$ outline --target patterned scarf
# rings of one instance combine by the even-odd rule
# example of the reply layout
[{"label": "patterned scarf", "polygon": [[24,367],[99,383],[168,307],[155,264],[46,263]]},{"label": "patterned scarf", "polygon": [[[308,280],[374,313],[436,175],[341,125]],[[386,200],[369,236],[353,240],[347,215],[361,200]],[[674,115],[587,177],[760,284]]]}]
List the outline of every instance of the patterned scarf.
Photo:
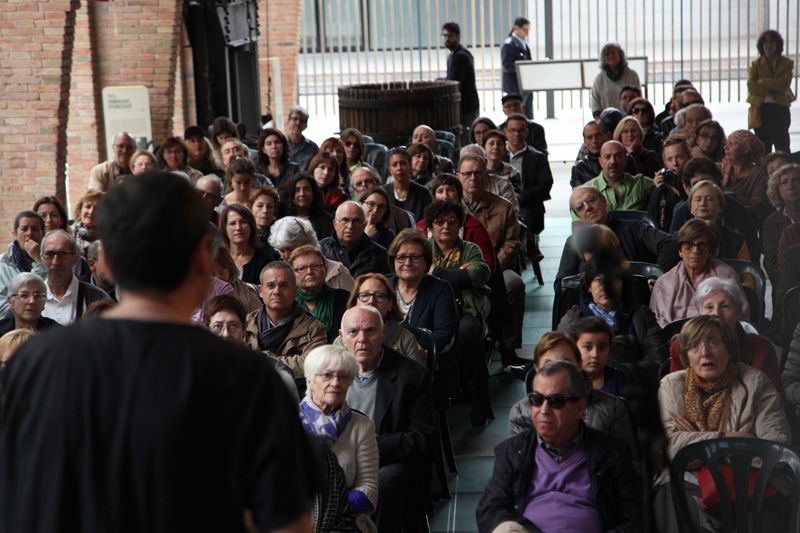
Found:
[{"label": "patterned scarf", "polygon": [[311,314],[326,327],[326,333],[330,339],[336,336],[330,337],[338,328],[339,324],[333,324],[333,306],[335,294],[333,289],[326,284],[323,284],[321,290],[315,294],[308,294],[298,287],[296,302],[304,309],[308,310],[307,302],[315,302],[316,304]]},{"label": "patterned scarf", "polygon": [[14,264],[19,271],[20,272],[30,272],[34,261],[21,248],[18,241],[14,240],[9,246],[8,252]]},{"label": "patterned scarf", "polygon": [[300,404],[300,418],[306,432],[310,435],[314,435],[323,438],[332,444],[336,442],[349,423],[352,417],[352,412],[345,402],[337,409],[327,415],[313,403],[309,396],[305,396]]},{"label": "patterned scarf", "polygon": [[603,319],[610,327],[615,335],[618,331],[618,319],[616,310],[609,311],[605,311],[593,302],[588,303],[588,307],[592,314]]},{"label": "patterned scarf", "polygon": [[[463,242],[459,240],[451,251],[445,256],[434,257],[433,264],[435,267],[450,268],[459,268],[462,264],[462,256]],[[431,237],[431,243],[438,255],[441,253],[434,240]]]},{"label": "patterned scarf", "polygon": [[686,418],[695,424],[699,431],[722,431],[722,428],[730,413],[732,384],[737,375],[735,363],[730,362],[724,373],[714,381],[707,381],[697,375],[691,366],[687,370],[685,379],[684,394],[685,414]]}]

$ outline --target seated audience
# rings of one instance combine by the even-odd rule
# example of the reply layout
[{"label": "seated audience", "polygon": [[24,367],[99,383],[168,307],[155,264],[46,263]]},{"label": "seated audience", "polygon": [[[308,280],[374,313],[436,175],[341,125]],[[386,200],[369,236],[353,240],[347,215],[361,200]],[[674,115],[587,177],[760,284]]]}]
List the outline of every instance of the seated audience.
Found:
[{"label": "seated audience", "polygon": [[455,340],[455,351],[462,377],[472,400],[470,418],[472,425],[483,426],[493,415],[489,399],[487,362],[482,343],[483,328],[486,322],[485,311],[489,292],[488,283],[491,272],[483,257],[480,249],[476,244],[462,240],[459,235],[464,222],[465,214],[462,205],[443,201],[435,201],[425,210],[425,216],[431,236],[429,240],[433,253],[433,265],[430,271],[432,275],[450,283],[460,304],[458,328]]},{"label": "seated audience", "polygon": [[632,378],[625,367],[608,364],[614,340],[614,334],[612,328],[602,317],[590,316],[577,320],[571,327],[569,333],[574,339],[581,353],[581,367],[591,382],[592,388],[599,390],[618,397],[625,397]]},{"label": "seated audience", "polygon": [[419,143],[427,145],[433,154],[434,170],[435,175],[441,172],[453,173],[454,169],[454,162],[447,158],[438,154],[438,144],[434,130],[430,127],[426,125],[419,125],[413,130],[411,143],[415,144]]},{"label": "seated audience", "polygon": [[[413,360],[425,365],[427,364],[427,355],[417,341],[413,333],[408,329],[402,326],[405,316],[400,312],[394,287],[383,274],[372,273],[359,276],[356,280],[347,305],[348,309],[357,306],[371,306],[378,310],[383,318],[385,331],[384,345]],[[341,336],[335,339],[333,344],[342,345]]]},{"label": "seated audience", "polygon": [[223,191],[224,187],[222,181],[218,176],[212,174],[201,177],[195,184],[195,188],[204,200],[209,216],[209,220],[213,225],[218,225],[219,219],[219,214],[218,210],[223,198]]},{"label": "seated audience", "polygon": [[800,223],[800,165],[795,164],[783,165],[769,176],[767,193],[769,198],[776,210],[765,219],[761,229],[761,235],[764,257],[764,268],[772,284],[774,294],[780,282],[782,272],[779,267],[778,244],[782,233],[789,225]]},{"label": "seated audience", "polygon": [[260,310],[250,312],[246,318],[246,332],[245,342],[254,349],[275,357],[290,367],[296,379],[303,378],[303,365],[305,357],[311,349],[326,343],[326,335],[325,326],[317,320],[307,311],[297,304],[297,282],[293,271],[289,265],[282,261],[273,261],[264,267],[260,276],[259,293],[264,304]]},{"label": "seated audience", "polygon": [[[270,230],[269,244],[273,247],[284,261],[288,261],[292,251],[298,247],[307,244],[319,248],[319,243],[313,228],[308,220],[299,217],[287,216],[275,221]],[[342,263],[325,258],[326,268],[326,283],[333,288],[339,288],[349,291],[353,289],[353,278],[348,269]]]},{"label": "seated audience", "polygon": [[[519,204],[517,195],[514,186],[507,177],[499,175],[489,172],[486,190],[508,201],[512,206],[516,215],[519,216]],[[463,147],[460,152],[460,159],[466,155],[470,155],[481,158],[488,163],[484,149],[476,144],[471,144]]]},{"label": "seated audience", "polygon": [[359,168],[366,166],[375,172],[375,169],[365,162],[366,150],[366,145],[360,131],[355,128],[347,128],[340,133],[340,138],[345,147],[346,165],[350,173]]},{"label": "seated audience", "polygon": [[610,133],[600,121],[596,120],[592,120],[585,125],[583,129],[583,146],[587,153],[578,159],[572,168],[570,184],[573,188],[584,184],[598,176],[602,169],[599,159],[601,149],[605,142],[611,139]]},{"label": "seated audience", "polygon": [[515,211],[519,213],[519,200],[518,196],[522,193],[522,179],[519,172],[512,165],[506,161],[509,155],[507,147],[507,138],[503,133],[497,130],[489,130],[484,133],[482,146],[486,157],[486,167],[492,177],[504,179],[510,183],[513,189],[514,195],[510,197],[500,194],[494,190],[489,189],[510,201],[515,207]]},{"label": "seated audience", "polygon": [[6,250],[0,256],[0,318],[5,316],[9,309],[7,298],[9,293],[9,285],[13,277],[22,272],[32,272],[43,278],[46,277],[46,269],[41,256],[41,241],[45,232],[45,224],[43,218],[35,211],[26,210],[18,212],[15,217],[12,230],[13,239]]},{"label": "seated audience", "polygon": [[681,89],[681,92],[676,96],[676,100],[672,115],[662,120],[659,124],[660,128],[665,134],[672,135],[677,131],[676,116],[679,111],[688,107],[694,104],[706,104],[698,91],[691,86]]},{"label": "seated audience", "polygon": [[86,261],[89,269],[88,276],[80,279],[100,289],[107,294],[109,298],[115,302],[117,301],[116,288],[113,280],[113,276],[104,262],[99,261],[99,257],[102,246],[102,242],[98,239],[90,244],[87,250]]},{"label": "seated audience", "polygon": [[617,126],[613,134],[613,139],[622,143],[630,156],[634,159],[636,166],[640,173],[652,179],[661,167],[659,156],[655,151],[645,148],[642,143],[644,138],[644,132],[638,121],[634,118],[629,116],[622,119]]},{"label": "seated audience", "polygon": [[[222,143],[220,152],[223,169],[227,169],[231,162],[238,157],[250,159],[248,147],[241,141],[237,138],[233,137],[226,140]],[[260,172],[259,171],[259,176],[263,176]],[[265,183],[267,178],[264,176]]]},{"label": "seated audience", "polygon": [[16,351],[30,338],[36,334],[35,331],[28,328],[21,328],[9,331],[1,336],[0,337],[0,368],[4,367],[13,356]]},{"label": "seated audience", "polygon": [[661,154],[662,150],[662,139],[664,135],[661,130],[655,122],[655,114],[652,104],[644,98],[639,97],[630,101],[629,107],[630,109],[629,114],[637,119],[644,132],[644,136],[642,144],[646,149],[653,150],[657,154]]},{"label": "seated audience", "polygon": [[250,200],[250,196],[256,179],[255,167],[251,161],[243,157],[235,157],[227,167],[225,175],[228,194],[224,196],[223,203],[227,206],[235,204],[248,205]]},{"label": "seated audience", "polygon": [[[783,399],[784,391],[780,376],[778,356],[769,338],[757,334],[750,324],[743,322],[747,299],[738,282],[729,279],[709,278],[698,284],[696,295],[693,302],[698,315],[712,315],[720,317],[737,335],[739,350],[739,362],[749,365],[766,373]],[[670,373],[685,367],[681,359],[676,335],[670,342]]]},{"label": "seated audience", "polygon": [[431,193],[423,186],[411,180],[411,157],[405,149],[395,148],[389,151],[387,158],[387,165],[389,173],[393,180],[382,187],[392,199],[394,205],[411,213],[416,220],[422,218],[425,207],[432,201]]},{"label": "seated audience", "polygon": [[72,235],[62,230],[56,230],[45,235],[41,242],[41,255],[47,274],[46,283],[47,287],[45,305],[42,315],[66,326],[80,319],[89,305],[97,300],[110,299],[106,293],[94,286],[79,280],[74,273],[74,268],[80,260],[80,250],[77,242]]},{"label": "seated audience", "polygon": [[242,281],[239,275],[239,270],[226,247],[220,245],[216,250],[214,256],[214,263],[212,266],[212,276],[228,284],[231,288],[231,294],[237,298],[243,305],[247,313],[260,309],[263,305],[258,295],[258,288],[253,284]]},{"label": "seated audience", "polygon": [[[214,119],[209,129],[209,140],[217,158],[222,161],[222,150],[224,145],[227,140],[232,139],[238,140],[239,134],[236,124],[230,119],[224,116],[219,116]],[[227,162],[223,162],[223,168],[227,166]]]},{"label": "seated audience", "polygon": [[692,151],[692,157],[702,156],[707,157],[717,163],[721,161],[725,153],[724,148],[726,140],[726,136],[723,128],[718,122],[712,119],[708,119],[699,123],[691,139]]},{"label": "seated audience", "polygon": [[725,205],[725,195],[720,187],[710,180],[703,180],[693,186],[688,195],[687,201],[692,217],[698,219],[705,220],[715,225],[719,238],[718,246],[714,255],[719,258],[733,258],[750,261],[751,255],[745,236],[738,232],[733,230],[722,224],[721,213]]},{"label": "seated audience", "polygon": [[587,185],[595,186],[606,199],[609,210],[646,210],[650,196],[654,188],[653,180],[641,174],[632,175],[625,172],[628,163],[627,152],[623,144],[613,140],[605,143],[601,149],[600,160],[602,171],[596,178],[588,181]]},{"label": "seated audience", "polygon": [[280,130],[273,128],[263,128],[257,141],[258,155],[255,164],[257,172],[265,175],[275,187],[280,189],[288,179],[302,170],[297,163],[290,160],[290,150],[288,138]]},{"label": "seated audience", "polygon": [[258,242],[260,247],[268,246],[271,225],[275,222],[280,199],[277,190],[272,187],[267,185],[263,185],[252,189],[247,204],[253,214],[256,224],[256,233]]},{"label": "seated audience", "polygon": [[[634,467],[630,450],[619,438],[593,428],[583,421],[591,388],[581,370],[573,362],[554,360],[540,366],[533,381],[532,391],[528,397],[533,428],[518,434],[495,448],[495,459],[493,472],[476,510],[478,529],[482,532],[510,532],[551,531],[563,528],[566,510],[571,528],[577,531],[639,531],[642,527],[641,483]],[[578,357],[574,342],[570,341],[570,346]]]},{"label": "seated audience", "polygon": [[17,329],[27,329],[36,331],[59,326],[57,322],[41,315],[44,309],[47,289],[45,282],[36,274],[29,272],[23,272],[14,276],[9,285],[9,294],[6,299],[10,311],[8,315],[0,320],[0,336]]},{"label": "seated audience", "polygon": [[430,190],[430,185],[436,175],[434,168],[434,153],[428,145],[419,143],[415,143],[408,147],[408,152],[411,157],[411,177],[413,181]]},{"label": "seated audience", "polygon": [[783,317],[783,303],[786,293],[792,288],[800,285],[800,269],[794,267],[800,263],[800,224],[792,224],[782,231],[778,246],[779,267],[781,274],[777,289],[773,294],[773,310],[772,323],[774,331],[780,331],[785,320],[791,320],[798,317]]},{"label": "seated audience", "polygon": [[318,248],[308,245],[294,249],[289,258],[289,263],[294,271],[297,281],[297,303],[325,326],[328,342],[332,342],[336,338],[343,314],[347,308],[347,303],[350,295],[348,291],[332,288],[325,283],[325,258]]},{"label": "seated audience", "polygon": [[753,208],[757,216],[757,223],[760,224],[772,210],[767,201],[767,185],[768,177],[762,165],[764,156],[764,150],[763,143],[751,132],[747,130],[736,130],[728,136],[725,146],[725,156],[722,161],[723,183],[724,190],[734,194],[737,200],[746,206]]},{"label": "seated audience", "polygon": [[346,163],[345,147],[343,142],[338,137],[329,137],[322,142],[319,151],[322,152],[331,152],[334,156],[338,164],[338,169],[339,181],[341,185],[346,186],[349,182],[349,170]]},{"label": "seated audience", "polygon": [[365,223],[364,232],[367,237],[380,246],[384,248],[388,248],[395,235],[394,231],[386,226],[390,218],[390,212],[391,202],[386,191],[381,188],[377,187],[364,192],[358,200],[364,210],[365,216]]},{"label": "seated audience", "polygon": [[189,166],[187,162],[188,158],[188,150],[184,141],[179,137],[173,136],[162,141],[157,152],[158,167],[162,170],[170,172],[176,172],[185,174],[194,185],[199,178],[203,176],[203,173]]},{"label": "seated audience", "polygon": [[[532,120],[528,120],[526,144],[541,152],[548,153],[548,147],[546,139],[545,130],[541,125]],[[501,101],[503,112],[507,117],[520,114],[526,115],[522,98],[519,94],[510,93],[502,96]],[[491,128],[496,129],[507,135],[507,121]],[[483,144],[476,140],[476,144]]]},{"label": "seated audience", "polygon": [[91,169],[87,188],[98,191],[103,192],[107,191],[110,187],[116,184],[121,176],[131,174],[131,168],[130,164],[132,155],[136,150],[136,144],[132,136],[126,132],[121,132],[116,134],[112,141],[112,148],[113,158],[98,164]]},{"label": "seated audience", "polygon": [[702,122],[713,118],[711,111],[703,104],[697,103],[685,107],[676,112],[674,116],[675,128],[669,132],[670,135],[679,134],[684,134],[690,139],[694,138],[697,130],[697,126]]},{"label": "seated audience", "polygon": [[658,228],[664,231],[670,231],[675,224],[674,211],[684,196],[681,191],[681,179],[685,175],[682,171],[683,167],[691,158],[690,148],[685,136],[681,135],[675,135],[668,138],[664,141],[662,157],[664,168],[656,172],[653,182],[656,187],[650,198],[647,210],[656,221]]},{"label": "seated audience", "polygon": [[305,137],[303,134],[308,125],[309,114],[305,108],[299,105],[295,105],[289,109],[286,124],[285,131],[290,148],[289,155],[290,160],[296,163],[301,171],[307,169],[313,173],[309,168],[310,162],[316,154],[320,151],[316,143]]},{"label": "seated audience", "polygon": [[[680,449],[689,444],[710,439],[733,437],[759,438],[787,445],[792,440],[779,395],[764,373],[740,362],[739,340],[734,332],[722,318],[714,316],[699,316],[684,324],[678,339],[681,361],[686,369],[669,374],[662,379],[658,392],[661,419],[667,438],[667,455],[672,459]],[[670,481],[657,488],[654,505],[657,522],[661,531],[679,531],[669,486]],[[701,496],[698,482],[687,475],[683,480],[694,522],[700,508],[692,503]]]},{"label": "seated audience", "polygon": [[316,155],[311,160],[308,166],[308,173],[312,175],[318,186],[322,195],[322,202],[323,206],[327,211],[332,212],[348,198],[345,192],[340,185],[339,168],[339,164],[334,155],[330,152],[321,152]]},{"label": "seated audience", "polygon": [[[221,177],[224,171],[221,162],[217,158],[213,148],[210,142],[205,136],[204,130],[198,126],[191,126],[186,129],[183,137],[187,148],[187,153],[186,164],[192,168],[198,171],[203,175],[214,174]],[[132,171],[134,165],[132,157]]]},{"label": "seated audience", "polygon": [[79,199],[75,206],[73,214],[75,221],[72,227],[72,233],[79,246],[80,255],[85,255],[85,251],[89,244],[98,238],[97,231],[97,225],[96,215],[97,207],[104,196],[103,192],[96,191],[89,189]]},{"label": "seated audience", "polygon": [[783,166],[794,162],[790,154],[783,152],[771,152],[765,156],[763,165],[768,176],[771,177],[774,172]]},{"label": "seated audience", "polygon": [[395,273],[388,279],[396,291],[398,308],[405,317],[405,322],[411,326],[426,328],[432,332],[438,354],[443,354],[452,344],[458,328],[458,312],[453,289],[449,283],[428,274],[433,265],[433,253],[429,241],[415,229],[402,230],[394,240],[388,251],[389,267]]},{"label": "seated audience", "polygon": [[240,204],[233,204],[224,209],[220,218],[219,227],[223,244],[228,250],[239,272],[239,276],[245,283],[258,284],[261,270],[269,263],[275,260],[275,254],[271,247],[260,247],[256,233],[256,223],[252,213],[248,208]]},{"label": "seated audience", "polygon": [[33,206],[33,210],[41,216],[44,221],[44,233],[59,229],[68,231],[68,217],[66,209],[61,201],[55,196],[44,196],[37,199]]},{"label": "seated audience", "polygon": [[786,358],[786,362],[782,374],[782,379],[785,386],[785,392],[786,398],[791,406],[796,410],[800,405],[800,322],[794,330]]},{"label": "seated audience", "polygon": [[282,202],[280,217],[293,216],[308,219],[313,227],[317,238],[321,240],[334,234],[332,217],[324,207],[322,193],[313,177],[309,173],[301,172],[285,180],[280,190]]},{"label": "seated audience", "polygon": [[586,317],[599,317],[609,325],[613,334],[613,345],[611,349],[611,358],[616,364],[628,366],[641,384],[649,384],[654,380],[661,362],[666,359],[665,339],[653,313],[647,306],[637,302],[638,298],[633,291],[633,281],[619,265],[599,256],[588,262],[581,286],[582,290],[580,304],[569,309],[558,325],[558,331],[572,331],[578,321]]},{"label": "seated audience", "polygon": [[[573,189],[570,199],[571,210],[583,224],[597,224],[609,227],[616,235],[619,240],[623,257],[627,260],[657,264],[665,271],[673,267],[678,261],[678,245],[674,237],[665,232],[654,228],[645,221],[631,221],[608,217],[607,200],[595,186],[581,186]],[[570,236],[565,243],[555,280],[576,274],[581,270],[583,259],[576,253],[574,236]]]},{"label": "seated audience", "polygon": [[672,116],[678,108],[678,101],[683,92],[694,87],[690,80],[682,79],[675,82],[670,100],[667,101],[665,105],[665,109],[655,117],[655,123],[660,125],[661,122],[665,119]]},{"label": "seated audience", "polygon": [[729,266],[714,258],[712,252],[719,244],[714,226],[709,222],[699,219],[691,219],[685,223],[678,233],[677,237],[681,262],[656,280],[651,296],[650,307],[654,313],[658,323],[662,328],[676,320],[694,316],[698,313],[691,303],[694,298],[697,285],[706,278],[715,277],[738,280],[736,272]]},{"label": "seated audience", "polygon": [[617,107],[626,115],[630,114],[631,103],[634,99],[642,97],[641,88],[633,85],[625,85],[620,89],[619,96],[619,104]]},{"label": "seated audience", "polygon": [[[350,177],[350,185],[349,189],[351,200],[358,201],[368,191],[380,187],[380,183],[377,173],[369,167],[360,167],[353,171]],[[411,227],[413,216],[407,211],[395,205],[393,199],[390,197],[389,214],[385,226],[396,234],[405,229]]]},{"label": "seated audience", "polygon": [[337,208],[334,221],[335,234],[320,241],[320,249],[327,258],[341,263],[347,267],[353,277],[369,272],[388,273],[388,267],[386,259],[386,250],[371,239],[364,231],[366,222],[364,210],[359,203],[348,200]]},{"label": "seated audience", "polygon": [[365,414],[373,421],[376,431],[380,461],[378,491],[377,527],[380,532],[418,531],[424,521],[428,504],[429,488],[424,480],[428,479],[431,466],[430,453],[434,431],[431,396],[432,392],[432,376],[426,368],[383,345],[384,329],[380,314],[375,308],[355,306],[344,314],[340,333],[345,347],[354,355],[358,365],[358,373],[346,396],[348,406]]},{"label": "seated audience", "polygon": [[306,394],[300,403],[300,418],[307,434],[319,437],[329,445],[335,454],[339,465],[343,469],[346,482],[348,507],[354,523],[355,531],[366,532],[377,531],[370,515],[378,504],[379,456],[375,425],[368,415],[350,408],[346,399],[350,388],[359,372],[359,367],[353,354],[339,346],[320,346],[310,351],[304,363],[304,373],[307,385]]}]

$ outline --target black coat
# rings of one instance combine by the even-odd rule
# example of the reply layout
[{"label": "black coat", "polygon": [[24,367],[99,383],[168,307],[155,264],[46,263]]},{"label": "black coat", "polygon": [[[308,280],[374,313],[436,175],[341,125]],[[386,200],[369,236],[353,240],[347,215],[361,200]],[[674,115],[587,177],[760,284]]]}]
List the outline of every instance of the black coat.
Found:
[{"label": "black coat", "polygon": [[[601,520],[603,532],[611,530],[619,533],[638,532],[642,530],[641,515],[641,482],[633,466],[630,450],[622,441],[606,433],[592,429],[583,425],[583,448],[587,458],[593,497]],[[538,441],[535,430],[531,429],[504,441],[495,448],[494,470],[476,510],[476,516],[479,532],[488,533],[501,523],[507,521],[516,521],[532,529],[533,524],[523,516],[534,473],[534,459]]]},{"label": "black coat", "polygon": [[373,241],[364,233],[357,247],[350,252],[339,240],[335,234],[320,241],[320,249],[327,258],[333,261],[338,261],[348,268],[353,278],[363,274],[375,272],[385,274],[389,272],[388,267],[387,254],[385,249]]},{"label": "black coat", "polygon": [[[9,313],[9,315],[4,318],[0,319],[0,337],[15,329],[15,317]],[[51,327],[62,327],[58,322],[46,317],[40,316],[36,324],[36,331],[41,331]]]},{"label": "black coat", "polygon": [[522,186],[522,191],[520,195],[520,213],[530,232],[537,234],[544,230],[545,201],[551,198],[550,194],[553,184],[553,178],[548,159],[546,154],[528,145],[526,149],[522,154],[521,174]]},{"label": "black coat", "polygon": [[523,60],[531,60],[531,55],[530,48],[522,43],[513,36],[509,36],[505,40],[501,48],[502,78],[502,91],[507,94],[522,94],[519,87],[515,65],[516,61]]},{"label": "black coat", "polygon": [[256,248],[253,256],[249,262],[245,264],[242,270],[242,281],[256,285],[261,285],[260,274],[263,268],[269,263],[275,260],[274,250],[267,244],[262,248]]},{"label": "black coat", "polygon": [[478,93],[476,87],[474,64],[473,55],[464,47],[460,45],[448,56],[447,63],[447,80],[460,81],[461,109],[462,115],[478,111],[480,106]]},{"label": "black coat", "polygon": [[[548,153],[548,149],[544,127],[532,120],[528,120],[528,131],[527,144],[537,150],[546,154]],[[505,121],[499,125],[497,129],[501,131],[505,131],[507,123],[507,121]]]},{"label": "black coat", "polygon": [[[405,319],[410,326],[426,328],[432,332],[438,354],[441,354],[455,336],[458,328],[459,314],[452,286],[447,282],[429,275],[425,275],[422,280],[412,307]],[[397,278],[393,275],[389,280],[393,287],[397,289]]]}]

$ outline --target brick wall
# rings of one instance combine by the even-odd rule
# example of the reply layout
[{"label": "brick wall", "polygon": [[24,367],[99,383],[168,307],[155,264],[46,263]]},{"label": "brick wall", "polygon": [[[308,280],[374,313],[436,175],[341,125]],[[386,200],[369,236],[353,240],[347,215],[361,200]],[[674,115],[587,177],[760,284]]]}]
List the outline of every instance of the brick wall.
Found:
[{"label": "brick wall", "polygon": [[36,198],[42,194],[57,193],[63,197],[66,159],[66,123],[69,102],[70,72],[73,51],[76,11],[79,6],[79,0],[5,0],[0,6],[0,115],[0,144],[3,148],[3,155],[0,159],[0,230],[6,236],[14,216],[20,209],[31,208]]},{"label": "brick wall", "polygon": [[[285,117],[289,108],[296,103],[297,93],[297,69],[301,22],[303,13],[303,0],[264,0],[259,2],[259,23],[260,27],[259,50],[260,85],[262,92],[262,107],[264,113],[282,108]],[[283,94],[283,102],[277,102],[271,97],[272,89],[270,78],[269,59],[276,56],[280,61],[281,87]]]}]

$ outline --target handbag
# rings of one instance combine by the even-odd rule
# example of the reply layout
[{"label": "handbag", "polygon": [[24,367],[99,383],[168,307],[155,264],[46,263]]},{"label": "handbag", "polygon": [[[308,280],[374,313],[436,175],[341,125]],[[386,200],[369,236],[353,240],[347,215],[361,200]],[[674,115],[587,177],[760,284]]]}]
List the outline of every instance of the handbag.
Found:
[{"label": "handbag", "polygon": [[[718,490],[713,477],[709,468],[703,465],[695,474],[700,488],[700,503],[703,510],[715,516],[719,516],[720,500]],[[729,465],[724,464],[719,465],[726,483],[732,504],[735,503],[736,499],[732,470]],[[757,469],[751,468],[748,474],[747,489],[747,498],[749,503],[752,503],[758,471]],[[768,485],[765,491],[764,498],[764,509],[781,494],[775,487]]]}]

